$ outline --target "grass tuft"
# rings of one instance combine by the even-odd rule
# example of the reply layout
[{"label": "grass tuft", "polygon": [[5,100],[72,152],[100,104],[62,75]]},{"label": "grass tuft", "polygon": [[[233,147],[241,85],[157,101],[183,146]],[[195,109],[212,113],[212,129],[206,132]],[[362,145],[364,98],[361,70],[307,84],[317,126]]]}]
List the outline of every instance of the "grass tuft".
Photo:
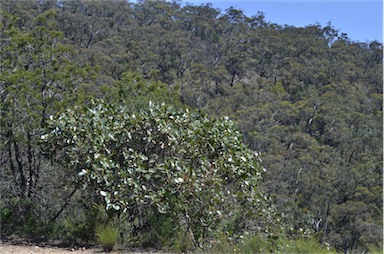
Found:
[{"label": "grass tuft", "polygon": [[118,237],[118,229],[114,226],[109,224],[107,225],[96,228],[96,235],[98,239],[99,243],[102,247],[104,251],[109,252],[111,252],[117,241]]}]

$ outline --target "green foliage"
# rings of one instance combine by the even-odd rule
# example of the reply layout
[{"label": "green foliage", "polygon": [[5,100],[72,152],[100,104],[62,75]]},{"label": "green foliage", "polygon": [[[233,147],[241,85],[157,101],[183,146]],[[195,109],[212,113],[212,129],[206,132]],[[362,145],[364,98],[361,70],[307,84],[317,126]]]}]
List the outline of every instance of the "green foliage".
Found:
[{"label": "green foliage", "polygon": [[[248,203],[240,203],[240,198],[234,198],[224,210],[216,199],[224,194],[214,188],[226,183],[220,174],[204,176],[224,166],[226,153],[215,140],[213,150],[205,146],[217,137],[228,139],[218,122],[202,123],[199,117],[187,121],[193,131],[192,135],[172,122],[172,128],[161,133],[147,109],[149,101],[171,105],[178,109],[187,107],[200,109],[210,116],[218,119],[227,114],[242,133],[247,146],[262,154],[263,166],[268,169],[262,180],[257,181],[257,190],[272,197],[290,240],[305,234],[316,234],[321,242],[326,242],[341,252],[362,252],[382,248],[382,169],[383,153],[382,149],[383,45],[377,41],[361,43],[334,29],[330,23],[325,26],[314,24],[303,27],[283,26],[266,21],[263,12],[248,18],[242,11],[232,7],[221,13],[210,4],[194,5],[186,3],[163,1],[31,1],[5,1],[1,1],[0,43],[1,61],[0,84],[0,191],[2,195],[2,234],[36,235],[88,241],[93,242],[96,224],[92,220],[92,203],[100,203],[108,196],[112,205],[126,206],[135,202],[133,196],[144,202],[127,209],[125,220],[120,221],[125,241],[139,246],[143,243],[157,247],[172,246],[172,239],[187,237],[186,246],[208,245],[217,239],[238,234],[227,244],[237,247],[234,242],[258,231],[257,224],[262,224],[263,235],[275,235],[280,231],[266,229],[272,223],[267,219],[253,224],[242,218],[250,217]],[[79,109],[67,123],[85,131],[56,155],[63,160],[57,165],[44,158],[38,141],[50,115],[60,114],[70,107]],[[125,103],[126,111],[131,113],[126,122],[137,127],[128,130],[139,137],[130,138],[115,121],[100,114],[98,119],[87,111],[82,112],[95,122],[94,132],[90,132],[91,124],[77,118],[93,96],[112,103]],[[203,175],[190,178],[195,189],[203,184],[211,188],[206,199],[186,195],[190,188],[184,175],[178,173],[178,167]],[[130,167],[134,178],[123,176],[131,186],[126,190],[137,191],[130,199],[127,191],[111,188],[117,183],[124,186],[114,172],[115,165],[118,172]],[[191,139],[178,145],[167,139],[171,135]],[[196,132],[207,133],[208,128],[214,128],[205,139],[192,137]],[[139,115],[145,126],[136,126],[131,114]],[[78,151],[70,151],[69,146],[81,143],[85,146]],[[96,159],[91,156],[87,165],[87,153],[91,151],[101,155]],[[163,189],[154,187],[169,174]],[[121,131],[113,139],[107,135],[115,128]],[[133,153],[120,141],[120,135],[132,147]],[[126,159],[117,154],[120,148],[125,148]],[[272,244],[263,237],[256,245]],[[159,122],[167,126],[171,123],[163,116]],[[70,152],[74,162],[61,156]],[[217,221],[216,209],[225,215]],[[159,166],[161,175],[149,170]],[[71,191],[76,187],[82,189],[72,196]],[[73,173],[87,171],[82,178]],[[192,206],[191,210],[183,209],[181,204]],[[200,212],[204,206],[213,207],[205,212]],[[182,184],[173,181],[180,178],[186,181]],[[123,204],[115,204],[120,198],[124,199]],[[199,118],[201,124],[191,124]],[[211,165],[199,162],[208,160]],[[171,190],[172,195],[164,195]]]},{"label": "green foliage", "polygon": [[[177,222],[171,217],[166,214],[159,214],[156,210],[152,210],[148,209],[143,217],[145,217],[147,221],[148,225],[151,225],[147,229],[141,230],[139,238],[136,244],[141,247],[148,248],[153,248],[160,249],[170,247],[178,241],[178,236],[182,233],[180,228],[179,230],[178,227]],[[134,227],[140,225],[140,223],[137,219],[134,223]],[[191,249],[192,245],[188,248]]]},{"label": "green foliage", "polygon": [[91,242],[95,242],[95,232],[98,222],[96,218],[92,216],[96,215],[90,208],[89,210],[83,209],[85,210],[80,210],[78,214],[74,215],[69,213],[62,223],[58,223],[61,227],[60,231],[55,233],[58,233],[61,239],[65,241],[79,244],[83,244]]},{"label": "green foliage", "polygon": [[185,253],[192,249],[193,249],[193,241],[191,238],[190,234],[187,233],[187,232],[180,230],[181,231],[177,231],[177,232],[173,239],[173,246],[172,244],[173,251],[175,251],[177,253]]},{"label": "green foliage", "polygon": [[[36,240],[46,240],[51,233],[52,229],[52,225],[40,220],[38,216],[33,212],[39,209],[38,205],[34,204],[31,200],[15,197],[10,200],[3,201],[0,203],[1,234],[2,237],[15,233],[22,237],[27,237]],[[28,209],[26,213],[24,209]]]},{"label": "green foliage", "polygon": [[121,103],[130,102],[125,105],[132,111],[138,111],[146,107],[150,101],[157,103],[166,103],[181,108],[182,106],[179,98],[180,96],[177,86],[170,86],[151,77],[150,78],[146,78],[142,75],[138,73],[134,73],[124,72],[122,75],[121,80],[117,81],[115,85],[111,87],[105,87],[106,93],[105,100],[113,102],[120,101]]},{"label": "green foliage", "polygon": [[229,238],[227,233],[218,231],[215,237],[216,238],[209,239],[209,240],[205,242],[205,248],[204,253],[240,253],[239,251],[239,247],[243,243],[236,241],[234,241],[230,236]]},{"label": "green foliage", "polygon": [[[1,191],[5,206],[12,210],[12,219],[7,219],[8,227],[13,229],[6,233],[17,232],[21,235],[29,237],[47,237],[46,227],[51,224],[50,219],[55,211],[45,208],[57,206],[57,199],[61,199],[61,195],[66,195],[66,191],[56,192],[46,180],[54,176],[49,174],[47,163],[42,157],[38,143],[39,133],[49,115],[74,103],[84,103],[85,98],[81,92],[82,86],[92,73],[88,67],[80,67],[73,63],[72,58],[74,54],[72,47],[66,44],[62,33],[57,30],[58,26],[56,21],[57,13],[54,8],[32,16],[18,16],[2,9],[1,29],[0,40],[1,46],[0,50],[2,58],[1,64],[0,81],[1,98],[0,103],[0,148],[2,160],[1,165]],[[28,29],[20,26],[20,22],[26,21],[30,22]],[[3,20],[3,15],[9,18]]]},{"label": "green foliage", "polygon": [[124,218],[118,221],[117,220],[116,214],[112,213],[106,211],[104,205],[99,205],[92,202],[92,197],[85,195],[77,195],[72,199],[73,204],[61,214],[60,218],[54,221],[52,226],[52,230],[49,235],[51,239],[60,239],[67,243],[73,243],[81,245],[88,244],[93,244],[97,243],[97,237],[96,232],[99,227],[105,225],[115,225],[119,232],[125,227]]},{"label": "green foliage", "polygon": [[273,252],[274,249],[276,249],[276,247],[271,245],[271,243],[257,236],[253,236],[255,237],[251,237],[247,238],[241,246],[241,253],[264,253]]},{"label": "green foliage", "polygon": [[283,241],[279,243],[281,251],[281,253],[298,253],[296,254],[317,253],[337,253],[329,247],[329,243],[327,247],[327,245],[320,245],[317,239],[311,238],[299,238],[299,239],[288,241]]},{"label": "green foliage", "polygon": [[96,229],[96,235],[98,239],[99,243],[102,247],[104,251],[108,252],[112,252],[113,248],[117,242],[119,233],[117,228],[115,225],[110,224],[106,225],[100,226]]},{"label": "green foliage", "polygon": [[284,236],[277,237],[272,241],[268,241],[258,236],[246,237],[243,242],[239,243],[234,249],[238,252],[234,251],[233,253],[293,253],[297,254],[302,253],[337,253],[328,243],[320,244],[316,238],[309,237],[301,237],[294,239],[288,239]]},{"label": "green foliage", "polygon": [[[241,234],[245,230],[252,230],[273,228],[273,214],[265,203],[267,199],[256,189],[263,170],[259,163],[257,156],[242,143],[240,134],[235,128],[234,123],[227,118],[219,120],[211,120],[204,114],[187,110],[176,112],[169,107],[150,104],[148,110],[133,114],[124,107],[107,104],[100,102],[83,113],[75,110],[69,110],[57,117],[50,117],[45,134],[41,137],[46,153],[60,163],[68,165],[72,170],[72,174],[78,174],[81,185],[96,191],[105,201],[107,209],[119,210],[138,216],[150,210],[159,215],[167,214],[178,227],[189,233],[195,245],[202,239],[212,236],[218,226],[231,229],[231,235]],[[225,225],[231,219],[240,220],[236,225]]]}]

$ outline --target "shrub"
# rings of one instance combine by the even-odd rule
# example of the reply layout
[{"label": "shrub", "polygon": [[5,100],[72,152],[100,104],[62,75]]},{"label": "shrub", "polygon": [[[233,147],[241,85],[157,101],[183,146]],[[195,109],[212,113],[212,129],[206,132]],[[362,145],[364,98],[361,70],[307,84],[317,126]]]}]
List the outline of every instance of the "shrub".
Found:
[{"label": "shrub", "polygon": [[[216,231],[228,232],[229,236],[237,237],[247,231],[269,234],[274,223],[274,213],[270,208],[266,198],[257,188],[263,170],[257,154],[246,147],[239,132],[232,121],[226,118],[216,120],[210,119],[203,113],[186,110],[177,112],[168,107],[150,104],[148,110],[132,113],[126,107],[108,104],[101,101],[85,112],[70,110],[55,118],[51,117],[47,124],[46,134],[42,136],[45,152],[58,162],[69,166],[73,174],[78,174],[79,183],[98,194],[105,200],[107,210],[115,210],[130,214],[130,219],[142,221],[135,227],[141,231],[155,226],[156,230],[152,230],[153,237],[167,237],[174,231],[181,230],[188,233],[194,247],[202,246],[205,239],[215,237]],[[162,231],[156,223],[150,219],[150,214],[156,218],[164,217],[169,229]]]},{"label": "shrub", "polygon": [[187,233],[187,232],[180,230],[176,233],[176,234],[173,240],[173,251],[175,251],[177,253],[186,253],[193,248],[193,245],[190,234]]},{"label": "shrub", "polygon": [[276,248],[274,246],[273,247],[271,242],[258,236],[255,236],[247,238],[241,246],[241,253],[269,253],[273,252]]},{"label": "shrub", "polygon": [[307,254],[311,253],[315,254],[328,253],[336,253],[333,249],[328,246],[320,244],[316,238],[297,238],[299,239],[291,240],[281,240],[280,238],[279,245],[279,249],[284,253]]}]

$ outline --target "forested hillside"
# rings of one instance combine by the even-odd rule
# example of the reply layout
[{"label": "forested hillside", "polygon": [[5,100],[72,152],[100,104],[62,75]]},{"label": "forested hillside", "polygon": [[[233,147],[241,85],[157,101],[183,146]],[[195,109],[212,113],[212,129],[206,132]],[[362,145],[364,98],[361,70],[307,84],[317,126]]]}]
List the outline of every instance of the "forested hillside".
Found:
[{"label": "forested hillside", "polygon": [[[82,0],[60,1],[55,0],[13,1],[3,0],[0,4],[1,15],[0,36],[1,67],[0,80],[0,121],[1,235],[5,237],[13,234],[28,237],[51,238],[88,243],[94,241],[97,219],[107,194],[96,187],[103,182],[112,190],[108,171],[90,176],[95,180],[87,190],[75,170],[82,163],[90,163],[85,148],[97,146],[104,142],[88,144],[87,138],[104,137],[109,143],[103,149],[116,149],[113,138],[101,131],[110,128],[112,134],[135,141],[116,126],[128,122],[133,126],[132,114],[137,114],[137,126],[145,126],[146,132],[136,127],[129,131],[136,133],[136,144],[153,136],[165,142],[173,137],[183,140],[189,137],[189,143],[168,142],[170,151],[159,154],[165,145],[137,146],[138,151],[146,151],[156,158],[152,163],[147,153],[139,161],[149,170],[153,163],[173,172],[193,167],[200,178],[193,178],[195,188],[207,186],[219,193],[208,193],[204,201],[192,195],[189,189],[179,189],[169,182],[151,199],[158,208],[172,211],[172,216],[158,217],[154,211],[130,206],[132,200],[122,198],[132,214],[124,218],[131,223],[131,243],[137,238],[151,247],[161,248],[171,244],[180,251],[214,244],[205,239],[221,239],[215,232],[222,231],[221,237],[238,236],[237,240],[260,231],[266,236],[252,251],[284,251],[278,241],[312,239],[339,252],[349,253],[382,250],[383,188],[382,104],[383,100],[383,45],[378,42],[356,42],[346,34],[334,29],[331,25],[309,24],[305,28],[269,23],[262,13],[247,18],[240,9],[230,8],[222,12],[210,4],[196,5],[181,2],[147,1],[130,2],[119,0],[91,1]],[[64,123],[77,128],[56,134],[63,139],[52,139],[56,147],[49,147],[41,135]],[[255,194],[239,182],[257,184],[258,199],[267,200],[252,213],[245,201],[256,199]],[[108,115],[90,115],[85,112],[95,112],[99,101],[106,112],[122,116],[113,118],[117,125],[108,125]],[[84,138],[73,146],[76,152],[68,157],[65,142],[71,135]],[[171,227],[184,226],[191,242],[179,247],[185,237]],[[235,174],[225,160],[233,154],[238,155]],[[151,108],[151,104],[171,106],[176,113]],[[168,120],[168,115],[185,121],[176,125]],[[161,123],[169,129],[150,134]],[[171,199],[167,192],[179,195],[183,203]],[[172,177],[185,181],[185,176],[171,173]],[[189,110],[199,113],[183,119]],[[244,190],[244,196],[238,194],[226,197],[226,193],[239,193]],[[177,243],[166,242],[168,238],[179,239]],[[224,200],[232,205],[223,206],[218,199]],[[257,163],[251,164],[251,150]],[[109,210],[106,216],[111,218],[116,215]],[[229,124],[227,116],[235,123],[236,128]],[[175,207],[159,207],[175,202]],[[225,177],[234,174],[233,183]],[[104,168],[104,161],[94,160]],[[173,156],[178,156],[176,161],[166,159]],[[246,145],[238,144],[238,140],[243,139]],[[216,173],[221,169],[232,173]],[[150,227],[163,229],[155,232]],[[124,162],[115,167],[127,166]],[[195,152],[201,151],[201,159]],[[155,218],[164,218],[161,223]]]}]

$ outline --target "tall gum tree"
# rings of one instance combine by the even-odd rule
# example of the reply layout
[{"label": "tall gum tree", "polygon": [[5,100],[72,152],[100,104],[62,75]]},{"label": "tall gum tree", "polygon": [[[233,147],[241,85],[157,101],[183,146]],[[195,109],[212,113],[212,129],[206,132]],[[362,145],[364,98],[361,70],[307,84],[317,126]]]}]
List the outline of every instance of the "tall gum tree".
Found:
[{"label": "tall gum tree", "polygon": [[[56,11],[51,9],[38,15],[32,20],[28,29],[20,25],[21,16],[13,15],[6,11],[2,11],[0,43],[1,62],[0,83],[1,136],[0,137],[1,169],[0,173],[2,184],[1,190],[3,198],[10,197],[26,201],[32,204],[34,199],[40,198],[40,186],[46,184],[40,181],[44,176],[44,161],[41,157],[39,147],[36,141],[40,134],[40,130],[45,124],[47,116],[70,104],[74,104],[84,101],[85,97],[82,91],[82,86],[91,76],[91,71],[88,67],[81,68],[71,63],[73,55],[71,48],[63,43],[63,34],[57,30],[57,25],[55,21]],[[21,211],[27,212],[30,206],[25,206]],[[23,216],[20,216],[19,220],[23,220]]]}]

